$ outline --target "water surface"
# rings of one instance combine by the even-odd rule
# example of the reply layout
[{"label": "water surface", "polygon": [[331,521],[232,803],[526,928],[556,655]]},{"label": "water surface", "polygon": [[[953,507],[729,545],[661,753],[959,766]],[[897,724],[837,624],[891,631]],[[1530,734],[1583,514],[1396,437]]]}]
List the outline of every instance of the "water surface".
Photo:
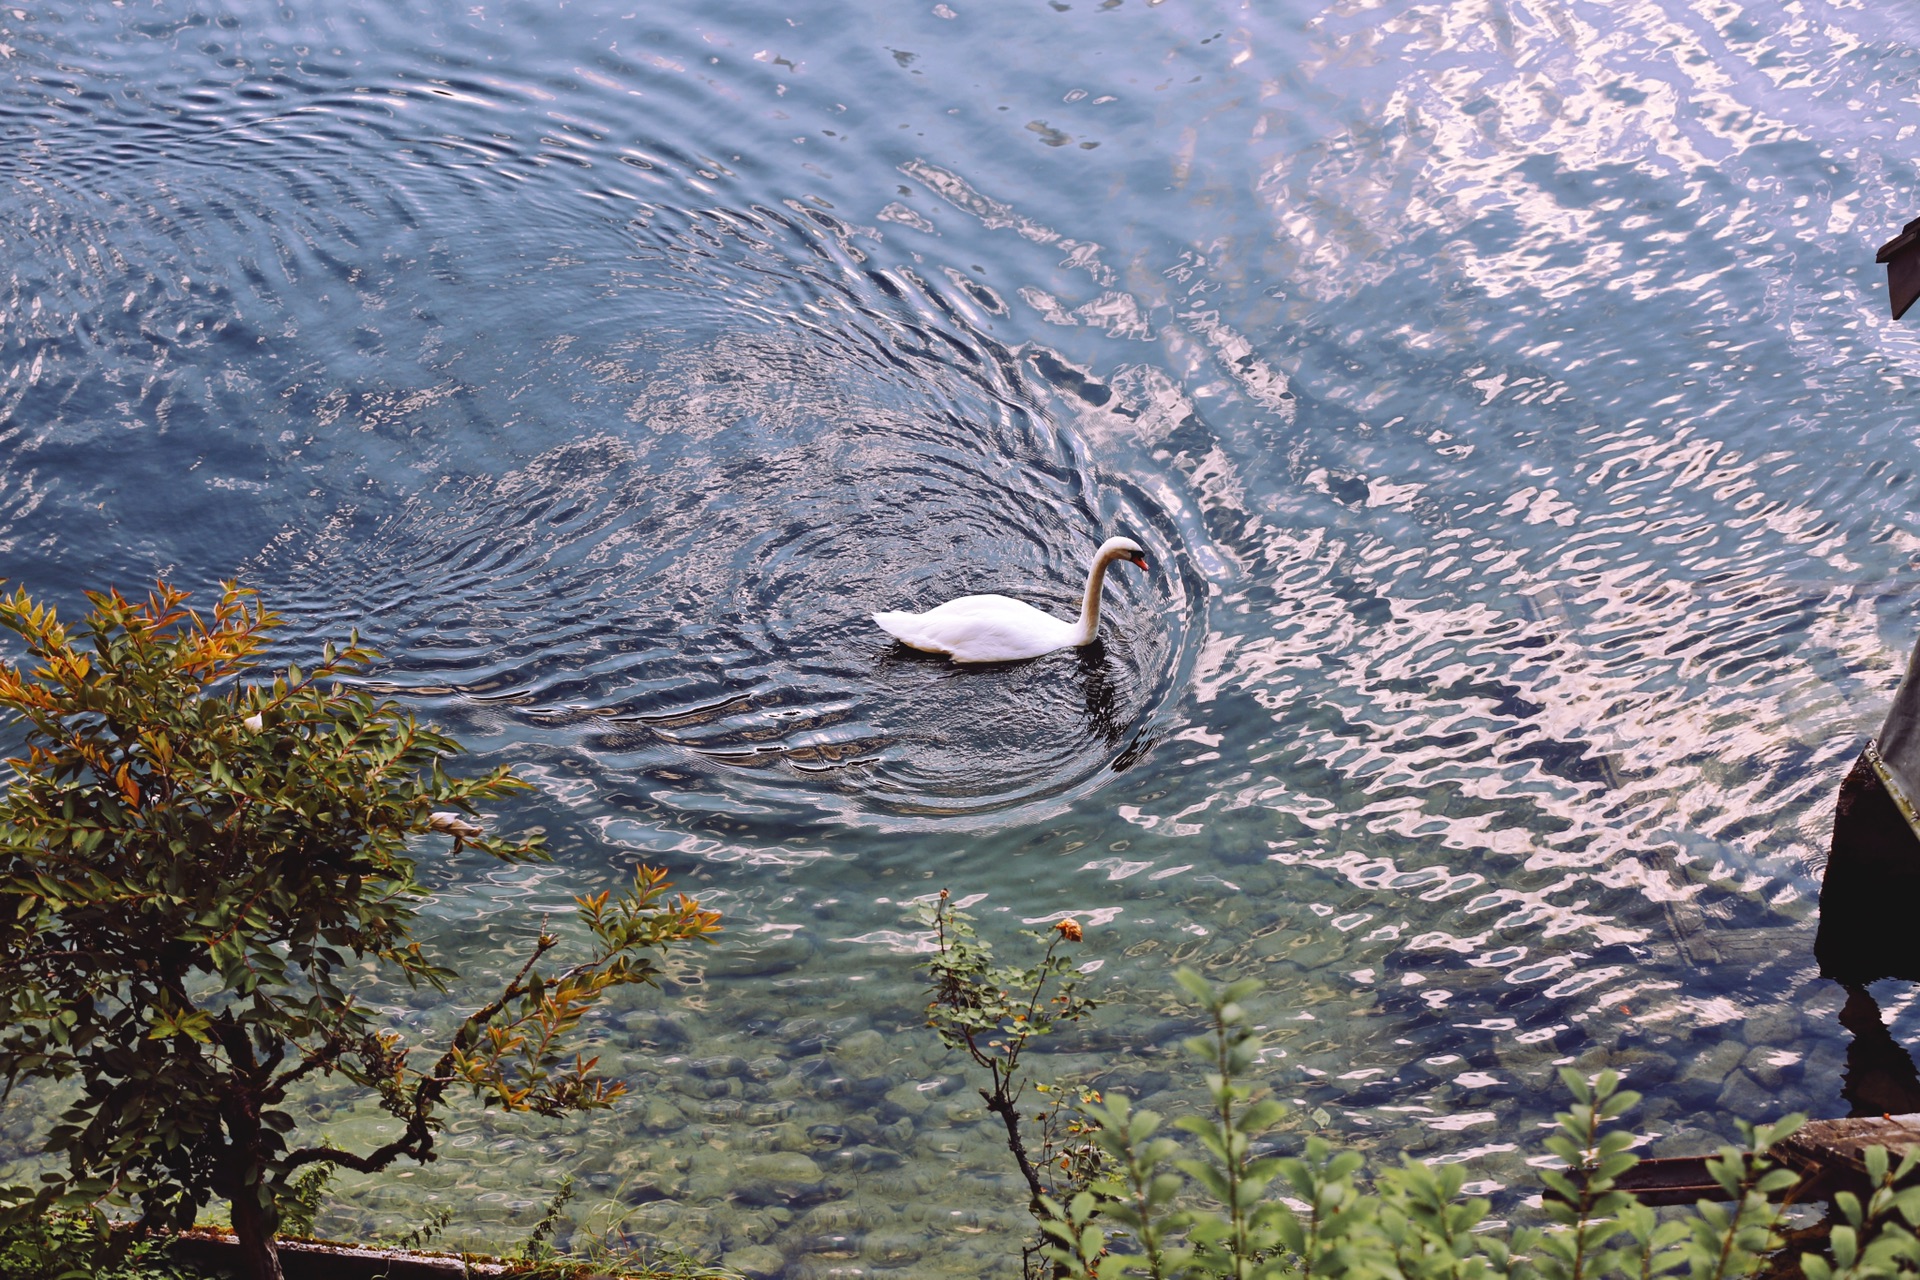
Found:
[{"label": "water surface", "polygon": [[[1524,1187],[1556,1064],[1617,1065],[1651,1098],[1637,1120],[1648,1150],[1698,1150],[1740,1114],[1841,1113],[1839,991],[1816,978],[1810,927],[1834,790],[1895,684],[1917,626],[1913,330],[1892,324],[1872,250],[1913,216],[1916,28],[1900,15],[1840,3],[932,5],[327,4],[232,10],[167,0],[0,11],[0,573],[65,602],[83,585],[244,577],[287,617],[295,650],[359,626],[386,655],[375,680],[541,790],[500,820],[549,830],[557,864],[520,871],[436,864],[435,940],[477,980],[509,966],[545,912],[653,860],[728,913],[727,944],[594,1030],[632,1105],[569,1127],[461,1119],[433,1167],[340,1184],[334,1230],[389,1230],[437,1200],[459,1205],[461,1243],[511,1243],[566,1171],[583,1178],[582,1229],[669,1230],[705,1252],[787,1274],[1007,1274],[1022,1198],[958,1070],[921,1029],[908,903],[948,886],[998,935],[1075,914],[1089,971],[1118,998],[1059,1065],[1170,1104],[1182,1088],[1172,962],[1261,975],[1270,1083],[1344,1142],[1468,1161],[1476,1188]],[[891,649],[866,615],[990,589],[1070,612],[1093,547],[1111,532],[1141,540],[1155,571],[1115,573],[1102,645],[1018,666],[964,671]],[[371,1135],[377,1119],[322,1099],[318,1119],[342,1139]],[[1882,993],[1897,1037],[1920,1032],[1904,988]],[[438,1026],[455,1011],[394,996],[396,1016]],[[799,1153],[820,1180],[782,1184],[768,1158]],[[20,1106],[6,1120],[17,1151],[37,1121]]]}]

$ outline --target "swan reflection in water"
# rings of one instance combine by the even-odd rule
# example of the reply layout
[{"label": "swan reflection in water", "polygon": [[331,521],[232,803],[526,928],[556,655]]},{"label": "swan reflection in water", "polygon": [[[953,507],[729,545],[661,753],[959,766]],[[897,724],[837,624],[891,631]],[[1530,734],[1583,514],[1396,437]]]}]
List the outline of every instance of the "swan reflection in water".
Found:
[{"label": "swan reflection in water", "polygon": [[1130,718],[1127,708],[1119,697],[1119,682],[1102,640],[1097,639],[1092,643],[1077,650],[1075,656],[1083,684],[1083,704],[1089,728],[1109,747],[1118,746],[1127,729]]},{"label": "swan reflection in water", "polygon": [[[1104,640],[1097,638],[1054,661],[1060,679],[1078,681],[1085,729],[1109,748],[1119,747],[1131,727],[1132,709],[1124,695],[1129,681],[1116,660],[1108,653]],[[937,678],[966,682],[983,679],[1001,679],[1027,665],[1023,662],[952,664],[945,655],[920,650],[903,643],[895,643],[881,652],[876,663],[876,674],[899,668],[923,666],[941,668]],[[1112,769],[1122,771],[1142,759],[1153,740],[1138,732],[1113,761]]]},{"label": "swan reflection in water", "polygon": [[[1083,678],[1083,703],[1088,725],[1108,748],[1119,747],[1132,724],[1132,710],[1121,695],[1124,685],[1117,663],[1109,659],[1102,641],[1097,641],[1077,651],[1077,662]],[[1111,772],[1122,772],[1143,760],[1157,739],[1144,728],[1134,732],[1131,739],[1111,762]]]}]

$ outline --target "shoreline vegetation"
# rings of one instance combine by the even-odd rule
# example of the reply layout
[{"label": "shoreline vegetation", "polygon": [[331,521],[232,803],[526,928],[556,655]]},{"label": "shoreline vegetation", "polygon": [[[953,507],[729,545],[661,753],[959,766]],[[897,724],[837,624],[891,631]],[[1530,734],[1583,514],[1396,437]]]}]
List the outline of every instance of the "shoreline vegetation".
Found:
[{"label": "shoreline vegetation", "polygon": [[[1008,1263],[1032,1280],[1363,1278],[1370,1280],[1544,1280],[1775,1277],[1858,1280],[1920,1274],[1920,1153],[1895,1163],[1883,1149],[1868,1150],[1865,1194],[1840,1190],[1823,1220],[1797,1201],[1799,1177],[1769,1159],[1768,1150],[1802,1124],[1797,1115],[1768,1126],[1739,1123],[1741,1138],[1708,1163],[1721,1197],[1679,1209],[1655,1210],[1615,1184],[1638,1160],[1622,1122],[1640,1099],[1609,1070],[1592,1080],[1568,1068],[1560,1075],[1572,1102],[1546,1140],[1539,1194],[1520,1205],[1522,1223],[1493,1219],[1488,1198],[1466,1194],[1461,1166],[1411,1158],[1377,1170],[1314,1134],[1288,1155],[1270,1135],[1284,1111],[1255,1085],[1258,1043],[1242,1004],[1258,986],[1249,980],[1216,985],[1188,969],[1175,973],[1205,1026],[1184,1045],[1214,1108],[1173,1119],[1185,1142],[1164,1135],[1161,1117],[1125,1098],[1032,1079],[1019,1067],[1025,1048],[1069,1019],[1035,1010],[1089,1013],[1061,947],[1077,930],[1058,926],[1032,935],[1042,960],[1028,967],[995,965],[967,916],[944,893],[922,916],[933,922],[938,947],[929,960],[929,1027],[980,1047],[983,1101],[1045,1097],[1038,1111],[1017,1111],[1018,1149],[1009,1127],[1008,1151],[1044,1188],[1033,1199],[1034,1239],[1007,1242]],[[87,1214],[57,1214],[13,1223],[0,1233],[0,1276],[8,1280],[207,1280],[233,1272],[168,1259],[169,1241],[124,1223],[106,1236]],[[445,1259],[471,1273],[555,1280],[775,1280],[785,1269],[739,1271],[666,1250],[647,1259],[594,1247],[555,1248],[548,1238],[572,1189],[565,1183],[525,1241],[506,1257],[392,1250],[383,1261]],[[98,1251],[86,1270],[71,1270],[77,1243]],[[60,1248],[31,1247],[52,1225]]]},{"label": "shoreline vegetation", "polygon": [[[27,739],[0,805],[0,924],[10,962],[0,974],[0,1076],[78,1086],[44,1148],[66,1167],[0,1195],[0,1280],[188,1280],[215,1274],[282,1280],[278,1240],[309,1236],[333,1171],[378,1172],[401,1158],[425,1164],[454,1099],[555,1119],[616,1104],[626,1088],[576,1048],[582,1026],[610,990],[655,984],[672,949],[710,941],[721,920],[642,865],[625,893],[578,897],[570,942],[546,929],[498,992],[477,1005],[444,1044],[410,1044],[354,993],[359,968],[446,993],[458,976],[429,962],[409,930],[430,893],[414,875],[419,851],[451,842],[511,864],[545,859],[541,839],[490,836],[480,806],[527,787],[504,768],[470,779],[449,774],[460,745],[352,682],[374,655],[356,640],[262,678],[256,664],[276,617],[231,584],[206,618],[163,581],[142,601],[96,592],[75,628],[21,591],[0,600],[0,619],[26,656],[0,666],[0,707]],[[1613,1073],[1560,1072],[1572,1100],[1545,1141],[1539,1193],[1500,1222],[1457,1164],[1411,1158],[1373,1171],[1317,1134],[1279,1136],[1285,1108],[1260,1085],[1261,1044],[1245,1007],[1258,982],[1213,983],[1188,968],[1173,972],[1202,1029],[1184,1043],[1205,1101],[1171,1120],[1082,1082],[1033,1077],[1029,1049],[1100,1008],[1071,957],[1086,932],[1069,918],[1031,935],[1036,962],[1005,965],[945,889],[916,912],[926,935],[927,1027],[977,1072],[977,1092],[1018,1173],[1035,1232],[1007,1245],[1008,1266],[1031,1280],[1353,1277],[1368,1280],[1504,1280],[1802,1275],[1811,1280],[1920,1274],[1920,1156],[1869,1152],[1865,1193],[1838,1192],[1823,1222],[1795,1203],[1798,1178],[1767,1155],[1801,1120],[1749,1126],[1708,1165],[1725,1202],[1658,1212],[1615,1184],[1638,1161],[1621,1120],[1640,1099]],[[569,1239],[560,1224],[573,1184],[564,1180],[539,1222],[495,1273],[547,1278],[785,1277],[791,1270],[773,1249],[744,1266],[716,1266],[663,1245],[652,1253]],[[302,1139],[289,1102],[303,1081],[322,1076],[357,1085],[397,1122],[398,1136],[365,1152]],[[207,1245],[207,1207],[228,1203],[235,1258],[189,1265],[180,1234]],[[422,1251],[455,1214],[446,1209],[396,1244]]]},{"label": "shoreline vegetation", "polygon": [[[625,891],[577,897],[570,941],[544,925],[516,970],[442,1041],[414,1042],[360,992],[367,974],[447,993],[458,975],[431,962],[411,933],[430,891],[416,878],[416,851],[433,844],[469,847],[506,865],[546,861],[543,838],[488,835],[480,806],[530,788],[504,767],[470,779],[447,772],[463,748],[352,681],[376,656],[352,636],[305,671],[296,663],[263,677],[258,662],[278,619],[245,590],[227,583],[209,615],[188,607],[187,594],[160,581],[142,600],[96,591],[73,628],[21,589],[0,600],[0,622],[25,654],[0,666],[0,711],[25,738],[0,808],[0,1077],[78,1086],[43,1147],[63,1163],[34,1186],[0,1188],[0,1223],[63,1212],[132,1211],[149,1231],[190,1229],[215,1198],[226,1202],[247,1280],[283,1280],[275,1239],[288,1211],[311,1201],[329,1168],[376,1174],[402,1159],[427,1164],[455,1099],[551,1119],[610,1106],[627,1090],[579,1051],[581,1020],[614,989],[655,984],[668,951],[712,939],[720,917],[685,895],[669,898],[665,872],[641,864]],[[353,1086],[391,1118],[386,1141],[352,1150],[303,1134],[295,1097],[320,1078]]]}]

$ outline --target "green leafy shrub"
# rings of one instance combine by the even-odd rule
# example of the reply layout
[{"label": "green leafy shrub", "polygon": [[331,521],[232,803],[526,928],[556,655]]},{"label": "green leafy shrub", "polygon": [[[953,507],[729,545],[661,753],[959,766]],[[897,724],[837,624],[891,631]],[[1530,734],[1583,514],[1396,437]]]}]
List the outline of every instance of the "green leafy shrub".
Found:
[{"label": "green leafy shrub", "polygon": [[[426,892],[415,877],[414,844],[434,834],[512,864],[545,858],[539,839],[495,839],[473,822],[478,806],[526,787],[502,769],[468,779],[445,772],[460,745],[343,681],[375,656],[356,641],[326,646],[317,665],[255,678],[255,661],[277,619],[232,586],[204,619],[163,582],[143,601],[89,593],[90,612],[72,629],[22,591],[0,600],[0,625],[17,636],[25,658],[0,665],[0,711],[26,734],[0,812],[0,1077],[77,1081],[78,1091],[45,1140],[66,1170],[6,1193],[11,1220],[122,1203],[137,1205],[146,1226],[186,1227],[213,1195],[227,1199],[249,1273],[263,1280],[280,1276],[273,1239],[282,1212],[318,1186],[295,1181],[316,1165],[375,1173],[401,1158],[431,1161],[449,1089],[504,1109],[552,1116],[609,1105],[623,1092],[570,1047],[580,1019],[608,989],[655,979],[654,952],[712,935],[719,918],[684,896],[669,902],[663,872],[642,867],[626,893],[577,901],[590,946],[566,968],[545,967],[560,939],[543,931],[514,975],[434,1049],[408,1045],[351,991],[367,961],[389,977],[444,990],[455,975],[433,964],[409,934]],[[298,1144],[288,1095],[311,1076],[340,1076],[369,1092],[398,1123],[393,1139],[367,1152]]]},{"label": "green leafy shrub", "polygon": [[[1294,1154],[1281,1154],[1272,1132],[1286,1113],[1255,1081],[1256,1043],[1243,1004],[1259,987],[1247,979],[1218,986],[1184,968],[1174,975],[1206,1018],[1207,1030],[1183,1046],[1203,1071],[1206,1106],[1173,1122],[1186,1144],[1163,1132],[1163,1117],[1114,1092],[1086,1098],[1077,1108],[1084,1138],[1098,1153],[1082,1163],[1093,1173],[1066,1193],[1037,1196],[1043,1246],[1028,1252],[1026,1270],[1064,1280],[1184,1280],[1308,1278],[1367,1280],[1650,1280],[1671,1275],[1703,1280],[1801,1273],[1809,1280],[1862,1280],[1920,1275],[1920,1152],[1894,1165],[1882,1149],[1867,1152],[1869,1194],[1837,1193],[1829,1232],[1786,1250],[1785,1216],[1798,1180],[1767,1154],[1804,1121],[1793,1115],[1773,1125],[1740,1125],[1741,1143],[1724,1146],[1707,1166],[1724,1199],[1662,1214],[1617,1185],[1635,1163],[1630,1135],[1612,1126],[1640,1100],[1609,1070],[1592,1081],[1568,1069],[1560,1075],[1573,1100],[1545,1144],[1562,1167],[1544,1171],[1539,1225],[1495,1227],[1487,1198],[1463,1196],[1464,1174],[1458,1165],[1433,1166],[1412,1158],[1369,1175],[1361,1157],[1309,1134]],[[930,965],[937,998],[956,970],[973,976],[960,988],[982,1010],[975,1034],[1000,1033],[995,1086],[1008,1074],[1007,1024],[989,992],[1033,991],[1062,969],[994,967],[964,953],[983,946],[942,894],[939,911],[945,922]],[[938,997],[929,1020],[951,1038],[951,1008],[969,1000]]]},{"label": "green leafy shrub", "polygon": [[[1566,1168],[1543,1173],[1545,1227],[1484,1232],[1489,1201],[1460,1195],[1464,1175],[1456,1165],[1435,1167],[1410,1158],[1365,1180],[1362,1157],[1308,1135],[1298,1156],[1252,1154],[1285,1111],[1246,1082],[1254,1065],[1253,1040],[1241,1002],[1258,989],[1250,980],[1216,987],[1189,969],[1175,974],[1211,1022],[1209,1033],[1187,1041],[1185,1050],[1203,1064],[1211,1111],[1175,1122],[1198,1140],[1200,1154],[1180,1157],[1178,1144],[1153,1139],[1161,1118],[1118,1097],[1085,1111],[1118,1176],[1080,1192],[1070,1204],[1048,1200],[1044,1227],[1057,1276],[1096,1280],[1132,1275],[1172,1280],[1345,1276],[1403,1280],[1585,1280],[1605,1276],[1652,1278],[1683,1270],[1693,1280],[1724,1280],[1757,1274],[1782,1246],[1782,1199],[1798,1178],[1767,1158],[1769,1149],[1803,1123],[1797,1115],[1770,1126],[1743,1126],[1743,1144],[1725,1147],[1708,1167],[1732,1205],[1703,1202],[1677,1220],[1665,1221],[1615,1183],[1636,1162],[1627,1133],[1607,1127],[1639,1101],[1609,1070],[1592,1083],[1569,1069],[1561,1075],[1574,1100],[1545,1144]],[[1883,1257],[1920,1269],[1920,1245],[1889,1216],[1900,1205],[1920,1214],[1920,1186],[1903,1202],[1895,1187],[1912,1168],[1888,1171],[1886,1194],[1862,1212]],[[1099,1224],[1103,1218],[1125,1233],[1109,1238]]]},{"label": "green leafy shrub", "polygon": [[295,1237],[313,1237],[317,1219],[336,1171],[330,1163],[310,1164],[287,1182],[277,1195],[279,1218],[277,1229],[280,1234]]},{"label": "green leafy shrub", "polygon": [[57,1211],[0,1226],[0,1280],[199,1280],[198,1275],[167,1260],[163,1242],[133,1238],[125,1232],[109,1237],[89,1215]]}]

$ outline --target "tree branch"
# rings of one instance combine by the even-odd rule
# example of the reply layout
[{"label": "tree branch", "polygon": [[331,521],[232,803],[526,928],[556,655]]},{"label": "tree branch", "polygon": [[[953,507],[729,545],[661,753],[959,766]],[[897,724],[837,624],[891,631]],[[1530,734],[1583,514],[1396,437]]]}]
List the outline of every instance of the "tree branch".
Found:
[{"label": "tree branch", "polygon": [[990,1111],[1002,1118],[1008,1133],[1008,1147],[1030,1189],[1030,1210],[1037,1215],[1042,1211],[1041,1201],[1045,1190],[1027,1152],[1020,1130],[1017,1110],[1012,1100],[1005,1096],[1004,1091],[990,1092],[982,1088],[979,1092]]}]

